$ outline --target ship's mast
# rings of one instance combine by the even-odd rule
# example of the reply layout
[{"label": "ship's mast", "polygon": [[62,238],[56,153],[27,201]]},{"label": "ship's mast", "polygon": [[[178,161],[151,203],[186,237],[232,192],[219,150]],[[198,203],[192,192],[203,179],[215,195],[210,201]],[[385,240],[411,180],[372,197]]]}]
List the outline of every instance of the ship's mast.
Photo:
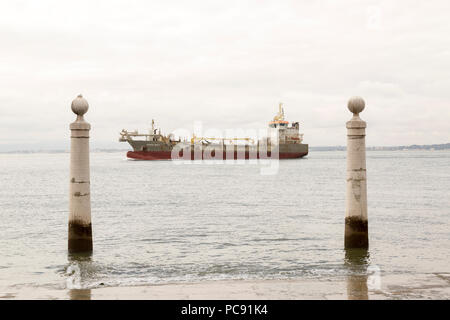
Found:
[{"label": "ship's mast", "polygon": [[278,114],[274,117],[274,121],[284,121],[284,111],[283,104],[281,101],[279,104],[279,109]]},{"label": "ship's mast", "polygon": [[281,101],[279,104],[279,110],[280,120],[284,120],[284,111],[283,104]]}]

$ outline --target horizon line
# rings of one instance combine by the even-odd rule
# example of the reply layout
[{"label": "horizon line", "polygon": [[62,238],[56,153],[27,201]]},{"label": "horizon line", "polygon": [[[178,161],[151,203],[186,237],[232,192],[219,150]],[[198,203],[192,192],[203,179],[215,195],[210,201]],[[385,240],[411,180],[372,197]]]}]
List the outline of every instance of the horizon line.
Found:
[{"label": "horizon line", "polygon": [[[370,149],[386,149],[422,149],[426,148],[427,149],[435,147],[446,147],[442,150],[450,149],[450,142],[445,143],[417,145],[419,144],[407,145],[381,146],[367,146],[366,149],[370,151]],[[6,151],[1,151],[0,149],[0,154],[29,153],[69,153],[71,149],[51,149],[46,148],[42,149],[21,149]],[[331,145],[313,146],[309,145],[310,149],[317,149],[314,151],[322,151],[320,149],[330,149],[328,150],[322,150],[325,151],[339,151],[347,149],[345,145]],[[96,147],[89,150],[92,152],[114,152],[129,151],[129,148],[124,149],[118,148]]]}]

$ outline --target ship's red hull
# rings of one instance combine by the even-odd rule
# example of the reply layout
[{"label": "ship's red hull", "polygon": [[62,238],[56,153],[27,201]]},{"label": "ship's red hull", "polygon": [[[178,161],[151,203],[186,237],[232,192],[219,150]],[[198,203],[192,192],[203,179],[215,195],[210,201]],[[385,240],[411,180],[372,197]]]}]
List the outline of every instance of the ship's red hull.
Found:
[{"label": "ship's red hull", "polygon": [[[223,158],[216,157],[214,153],[212,155],[204,153],[204,152],[196,154],[192,151],[190,157],[182,154],[174,160],[221,160],[223,159],[228,160],[261,159],[272,159],[271,152],[260,154],[258,153],[240,152],[234,151],[234,154],[230,152],[229,154],[225,152],[223,154]],[[126,154],[128,158],[138,160],[172,160],[172,152],[168,151],[130,151]],[[300,158],[305,156],[309,153],[301,152],[280,152],[278,156],[279,159],[287,159]],[[275,154],[273,158],[276,158]]]}]

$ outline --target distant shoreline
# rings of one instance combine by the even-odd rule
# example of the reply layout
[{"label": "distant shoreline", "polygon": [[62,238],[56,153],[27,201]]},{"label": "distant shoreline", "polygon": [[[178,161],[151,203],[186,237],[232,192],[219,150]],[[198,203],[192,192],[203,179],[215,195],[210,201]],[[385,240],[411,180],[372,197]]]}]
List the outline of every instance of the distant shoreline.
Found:
[{"label": "distant shoreline", "polygon": [[[410,151],[415,150],[419,151],[420,150],[427,151],[446,150],[450,150],[450,142],[445,144],[441,144],[421,145],[397,146],[374,146],[365,148],[368,151]],[[346,151],[346,146],[318,146],[316,147],[310,147],[310,151]]]},{"label": "distant shoreline", "polygon": [[[374,146],[365,148],[368,151],[433,151],[450,150],[450,142],[445,144],[420,145],[398,146]],[[16,150],[14,151],[0,151],[0,154],[23,154],[46,153],[69,153],[69,150]],[[346,146],[310,146],[309,149],[311,151],[346,151]],[[90,151],[96,153],[105,153],[126,152],[131,150],[129,149],[109,149],[97,148]]]}]

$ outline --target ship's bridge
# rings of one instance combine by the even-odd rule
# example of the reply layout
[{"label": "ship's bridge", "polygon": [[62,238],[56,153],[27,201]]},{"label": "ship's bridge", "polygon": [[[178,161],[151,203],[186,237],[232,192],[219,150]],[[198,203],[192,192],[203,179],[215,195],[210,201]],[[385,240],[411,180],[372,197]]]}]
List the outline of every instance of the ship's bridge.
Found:
[{"label": "ship's bridge", "polygon": [[[299,122],[293,122],[289,127],[289,122],[285,120],[284,115],[284,110],[280,102],[278,112],[275,116],[272,121],[269,122],[268,135],[273,143],[277,142],[283,144],[298,144],[302,142],[303,136],[302,134],[299,134]],[[273,138],[277,136],[279,138]]]},{"label": "ship's bridge", "polygon": [[289,122],[287,121],[273,121],[269,122],[269,127],[272,128],[286,128],[288,126]]}]

